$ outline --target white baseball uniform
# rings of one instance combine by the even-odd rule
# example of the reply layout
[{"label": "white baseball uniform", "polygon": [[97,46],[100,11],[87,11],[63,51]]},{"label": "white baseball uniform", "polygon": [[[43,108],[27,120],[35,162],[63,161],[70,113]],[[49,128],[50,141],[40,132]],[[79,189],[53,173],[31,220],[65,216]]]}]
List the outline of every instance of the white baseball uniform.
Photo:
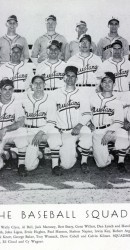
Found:
[{"label": "white baseball uniform", "polygon": [[98,43],[97,46],[97,55],[101,57],[102,61],[103,61],[110,58],[112,56],[111,47],[112,49],[111,44],[116,40],[120,40],[122,42],[123,48],[123,55],[126,56],[124,55],[129,55],[129,45],[127,41],[127,40],[122,37],[118,35],[119,36],[112,38],[114,37],[110,37],[109,35],[104,38],[101,38]]},{"label": "white baseball uniform", "polygon": [[107,131],[113,131],[113,139],[116,138],[115,143],[115,147],[117,150],[121,150],[125,147],[125,143],[123,135],[124,135],[123,129],[120,127],[123,127],[124,121],[124,116],[122,103],[113,95],[112,97],[108,98],[104,98],[101,93],[96,93],[91,96],[90,102],[92,114],[92,122],[94,125],[95,129],[93,133],[92,139],[93,145],[93,153],[96,163],[98,167],[104,167],[110,164],[111,162],[111,158],[109,154],[108,147],[108,145],[102,145],[101,142],[103,137]]},{"label": "white baseball uniform", "polygon": [[21,60],[29,59],[29,50],[27,42],[25,38],[20,36],[21,35],[16,34],[13,38],[12,40],[8,35],[4,35],[4,36],[0,38],[0,61],[2,64],[6,62],[9,62],[10,61],[11,47],[12,45],[17,43],[21,45],[23,48]]},{"label": "white baseball uniform", "polygon": [[[25,93],[25,95],[23,99],[22,104],[25,114],[25,126],[23,134],[24,137],[27,137],[28,142],[28,146],[25,159],[25,164],[28,171],[35,169],[38,165],[39,161],[38,162],[39,147],[37,147],[31,144],[34,137],[39,131],[43,131],[44,132],[43,141],[44,143],[48,142],[50,149],[54,150],[60,147],[62,141],[57,139],[57,130],[54,126],[54,118],[53,120],[54,112],[54,108],[51,104],[51,99],[49,102],[49,99],[48,94],[45,93],[43,97],[39,100],[37,100],[33,97],[33,93],[31,92],[27,92],[29,93]],[[49,122],[51,119],[51,125]]]},{"label": "white baseball uniform", "polygon": [[68,60],[67,65],[73,65],[77,67],[78,67],[78,73],[77,77],[78,77],[76,84],[76,86],[80,87],[84,87],[84,91],[87,90],[87,92],[94,90],[95,90],[95,88],[98,84],[99,82],[98,77],[100,77],[102,73],[102,62],[100,58],[92,53],[90,53],[90,55],[86,57],[81,56],[80,53],[77,53],[77,54],[73,56]]},{"label": "white baseball uniform", "polygon": [[61,34],[55,33],[55,34],[51,36],[46,33],[47,34],[45,34],[37,39],[34,44],[32,51],[32,53],[31,57],[34,58],[38,58],[38,63],[42,62],[43,61],[47,58],[47,48],[49,41],[53,40],[57,40],[57,41],[62,43],[61,51],[60,55],[60,59],[63,60],[65,60],[65,54],[67,42],[64,36],[60,35]]},{"label": "white baseball uniform", "polygon": [[56,63],[52,64],[53,63],[48,62],[48,60],[46,60],[43,62],[39,63],[36,69],[36,75],[43,75],[45,78],[45,89],[43,90],[53,90],[58,88],[63,87],[64,84],[62,80],[63,80],[65,67],[66,67],[66,63],[62,61],[59,59]]},{"label": "white baseball uniform", "polygon": [[[60,155],[61,163],[60,165],[64,168],[72,168],[76,161],[76,141],[79,140],[79,147],[81,148],[82,154],[86,155],[88,153],[86,153],[90,147],[90,143],[88,139],[87,138],[88,134],[91,133],[90,129],[86,126],[85,125],[90,119],[90,108],[87,96],[82,93],[80,89],[76,88],[74,91],[68,92],[66,91],[65,87],[61,88],[53,91],[53,94],[51,98],[52,100],[52,104],[55,108],[56,109],[55,114],[55,119],[56,127],[58,128],[59,132],[59,137],[57,134],[57,139],[60,138],[62,143],[62,147],[60,149]],[[78,136],[71,135],[71,133],[72,129],[80,122],[83,126],[80,131],[80,135]]]}]

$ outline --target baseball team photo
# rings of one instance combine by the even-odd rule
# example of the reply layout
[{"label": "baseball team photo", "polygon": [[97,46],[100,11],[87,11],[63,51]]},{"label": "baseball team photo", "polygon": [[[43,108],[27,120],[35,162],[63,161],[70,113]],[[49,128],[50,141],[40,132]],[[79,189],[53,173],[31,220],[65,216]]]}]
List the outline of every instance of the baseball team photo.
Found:
[{"label": "baseball team photo", "polygon": [[0,51],[0,194],[0,204],[51,204],[110,203],[129,203],[130,199],[130,69],[130,35],[128,27],[130,22],[129,11],[130,4],[128,0],[101,1],[95,0],[90,1],[58,0],[45,2],[41,0],[32,0],[28,2],[12,0],[0,1],[2,3],[1,14]]}]

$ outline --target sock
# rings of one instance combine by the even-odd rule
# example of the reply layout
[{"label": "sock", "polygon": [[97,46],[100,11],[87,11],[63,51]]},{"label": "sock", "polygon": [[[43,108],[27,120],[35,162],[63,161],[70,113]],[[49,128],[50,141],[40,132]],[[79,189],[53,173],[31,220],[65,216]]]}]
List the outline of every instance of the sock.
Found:
[{"label": "sock", "polygon": [[18,167],[20,164],[24,164],[25,166],[25,153],[27,152],[18,152]]},{"label": "sock", "polygon": [[119,155],[118,162],[118,163],[123,162],[124,164],[124,160],[126,155],[126,150],[121,150],[119,151],[118,152],[118,157]]},{"label": "sock", "polygon": [[59,150],[51,150],[52,166],[53,169],[54,167],[60,165],[58,164],[59,160]]},{"label": "sock", "polygon": [[89,150],[81,147],[79,145],[78,148],[79,146],[79,151],[80,151],[82,156],[81,163],[81,164],[86,163],[87,163],[89,152]]},{"label": "sock", "polygon": [[39,146],[39,150],[44,154],[44,151],[46,144],[47,143],[41,142]]},{"label": "sock", "polygon": [[87,163],[88,156],[86,156],[82,155],[81,164],[86,163]]}]

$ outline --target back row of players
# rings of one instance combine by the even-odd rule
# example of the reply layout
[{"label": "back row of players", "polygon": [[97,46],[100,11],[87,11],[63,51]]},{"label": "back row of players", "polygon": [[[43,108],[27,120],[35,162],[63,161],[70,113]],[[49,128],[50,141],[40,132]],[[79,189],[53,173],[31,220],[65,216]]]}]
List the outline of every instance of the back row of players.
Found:
[{"label": "back row of players", "polygon": [[[129,132],[121,128],[124,126],[124,114],[127,121],[127,130],[129,130],[129,107],[130,103],[129,92],[130,63],[128,59],[128,43],[121,37],[117,36],[117,30],[119,26],[119,21],[113,17],[109,22],[111,39],[106,38],[98,43],[101,52],[101,44],[105,44],[101,57],[110,58],[102,62],[100,57],[95,54],[98,50],[92,41],[90,35],[84,34],[87,30],[85,22],[81,21],[77,26],[81,32],[78,41],[73,42],[69,45],[64,43],[63,37],[54,32],[56,25],[56,17],[52,15],[47,18],[47,29],[49,33],[38,39],[34,45],[32,53],[32,57],[36,66],[36,75],[34,76],[32,69],[29,63],[25,62],[27,52],[24,39],[17,35],[11,36],[12,32],[18,26],[17,17],[13,15],[8,18],[7,25],[9,32],[3,42],[10,41],[11,47],[10,61],[3,64],[0,68],[1,92],[1,128],[0,132],[1,142],[1,155],[3,152],[4,146],[10,139],[10,134],[12,132],[11,138],[14,138],[15,143],[18,148],[19,164],[19,175],[26,176],[26,170],[33,170],[38,164],[38,157],[41,157],[41,151],[44,151],[45,143],[47,141],[51,150],[52,160],[52,172],[57,175],[61,175],[61,168],[58,164],[59,155],[60,153],[61,166],[65,168],[69,168],[73,166],[76,160],[76,140],[80,142],[78,148],[82,155],[81,164],[81,168],[83,172],[88,172],[88,167],[87,160],[90,148],[93,146],[93,153],[98,167],[104,167],[110,164],[112,156],[108,152],[108,143],[112,141],[116,142],[116,149],[119,149],[118,167],[121,172],[126,171],[124,164],[124,158],[129,145]],[[20,130],[16,139],[16,129]],[[68,57],[67,64],[62,60]],[[1,166],[3,166],[3,161],[1,157]],[[3,54],[7,52],[4,48]],[[28,93],[23,95],[24,91]],[[14,105],[14,101],[18,103]],[[11,107],[13,103],[14,108]],[[19,140],[20,135],[22,139]]]}]

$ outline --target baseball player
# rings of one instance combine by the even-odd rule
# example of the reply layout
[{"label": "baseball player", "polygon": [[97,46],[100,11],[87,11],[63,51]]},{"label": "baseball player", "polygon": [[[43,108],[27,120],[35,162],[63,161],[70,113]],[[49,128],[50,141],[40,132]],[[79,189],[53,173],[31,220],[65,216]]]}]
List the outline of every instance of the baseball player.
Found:
[{"label": "baseball player", "polygon": [[[71,57],[79,52],[79,37],[80,39],[81,35],[86,34],[87,30],[88,30],[87,25],[85,21],[80,21],[80,22],[76,24],[76,31],[78,35],[77,39],[72,41],[68,44],[67,43],[66,54],[66,61]],[[96,53],[96,45],[92,40],[91,47],[90,51],[94,53],[95,55]]]},{"label": "baseball player", "polygon": [[19,44],[15,43],[17,44],[13,44],[11,50],[11,61],[4,64],[0,67],[0,80],[4,78],[8,78],[14,82],[14,93],[16,93],[15,97],[16,96],[18,96],[18,98],[22,97],[22,93],[29,88],[30,83],[33,76],[34,76],[33,71],[29,63],[25,63],[24,61],[21,61],[21,54],[22,56],[23,47]]},{"label": "baseball player", "polygon": [[8,17],[6,24],[7,30],[7,34],[0,38],[0,63],[2,64],[10,61],[10,57],[11,47],[13,44],[18,43],[23,47],[21,58],[21,60],[25,60],[27,62],[29,58],[29,51],[27,42],[25,38],[21,36],[16,33],[16,30],[18,26],[18,21],[16,16],[14,15],[12,15]]},{"label": "baseball player", "polygon": [[86,34],[83,34],[79,39],[79,53],[78,53],[70,58],[67,63],[69,65],[71,64],[77,66],[78,68],[78,78],[76,84],[76,86],[84,88],[83,89],[83,91],[91,92],[93,89],[95,92],[95,87],[98,85],[99,81],[97,77],[98,77],[101,75],[102,71],[102,62],[100,58],[92,53],[91,51],[90,53],[91,43],[91,36]]},{"label": "baseball player", "polygon": [[63,83],[62,79],[63,79],[65,67],[66,63],[59,59],[59,56],[61,49],[62,44],[60,43],[56,40],[51,40],[53,41],[50,41],[47,47],[47,52],[48,58],[44,61],[38,64],[38,65],[36,69],[36,74],[41,75],[43,75],[45,79],[46,85],[44,89],[48,91],[53,90],[57,88],[62,87],[64,83]]},{"label": "baseball player", "polygon": [[99,93],[95,93],[91,96],[90,103],[92,114],[92,124],[94,125],[93,132],[92,140],[93,142],[93,152],[94,158],[98,167],[102,168],[108,166],[111,162],[113,157],[109,154],[108,145],[109,142],[114,142],[116,150],[119,150],[118,168],[120,172],[125,172],[126,170],[124,165],[122,165],[123,158],[122,155],[124,154],[123,149],[127,148],[126,147],[126,143],[124,139],[124,132],[122,128],[124,124],[124,116],[122,103],[113,95],[113,87],[115,83],[115,75],[111,72],[105,72],[104,76],[102,78],[100,86],[101,88],[101,92]]},{"label": "baseball player", "polygon": [[6,79],[1,81],[0,88],[0,139],[0,169],[3,168],[4,164],[3,159],[3,154],[5,159],[6,157],[7,152],[4,151],[4,147],[6,144],[14,142],[18,150],[18,172],[20,176],[26,176],[25,161],[25,154],[26,150],[27,142],[26,138],[23,137],[22,131],[22,127],[24,124],[24,112],[20,103],[12,96],[14,87],[13,85],[13,81],[8,79]]},{"label": "baseball player", "polygon": [[67,42],[63,35],[58,34],[55,30],[56,29],[57,21],[56,17],[53,15],[49,15],[46,19],[46,23],[47,33],[37,39],[34,44],[32,51],[32,60],[36,66],[38,62],[39,63],[43,61],[47,58],[47,53],[46,48],[47,50],[48,42],[51,40],[56,40],[62,43],[61,51],[60,55],[60,59],[64,61],[65,59],[65,53]]},{"label": "baseball player", "polygon": [[82,93],[80,89],[76,88],[77,73],[78,69],[74,66],[67,66],[65,69],[65,75],[64,79],[65,83],[65,87],[58,89],[53,91],[52,99],[53,107],[55,107],[55,121],[56,127],[59,132],[57,135],[57,139],[61,139],[62,145],[59,149],[60,161],[60,165],[58,165],[58,156],[56,159],[55,166],[52,166],[52,173],[56,175],[62,175],[62,168],[67,169],[72,168],[76,161],[76,142],[79,141],[78,146],[82,156],[81,163],[81,169],[84,173],[89,171],[88,170],[87,160],[88,156],[88,149],[89,151],[91,140],[90,142],[88,138],[88,134],[91,133],[90,129],[85,125],[91,118],[90,112],[90,108],[87,96]]},{"label": "baseball player", "polygon": [[[26,170],[29,171],[33,170],[37,167],[39,163],[39,159],[41,159],[44,155],[44,149],[46,145],[46,143],[48,143],[50,148],[53,153],[52,158],[52,164],[54,167],[55,163],[55,155],[61,144],[61,140],[57,138],[57,130],[54,126],[54,121],[53,117],[55,113],[55,110],[53,105],[51,105],[51,99],[50,101],[48,95],[45,91],[44,93],[45,80],[43,76],[39,75],[35,75],[32,79],[32,86],[33,92],[29,92],[25,93],[25,96],[22,101],[22,105],[25,113],[25,127],[23,131],[23,137],[27,138],[28,144],[28,146],[26,152],[25,162]],[[51,119],[51,123],[49,122]]]},{"label": "baseball player", "polygon": [[119,20],[117,18],[113,17],[108,21],[108,26],[110,30],[109,34],[105,38],[101,38],[98,43],[97,46],[97,55],[101,57],[102,61],[103,61],[110,58],[112,56],[111,51],[111,44],[116,40],[120,40],[122,42],[123,48],[123,53],[124,57],[126,54],[128,57],[129,53],[129,45],[127,40],[122,37],[118,34],[119,22]]},{"label": "baseball player", "polygon": [[119,40],[115,40],[115,41],[112,45],[112,57],[111,57],[107,60],[103,62],[103,70],[105,71],[109,70],[110,72],[114,73],[116,81],[115,79],[115,82],[114,91],[116,95],[122,102],[126,104],[126,100],[130,99],[130,93],[129,89],[130,79],[130,64],[129,60],[125,57],[123,55],[123,45],[121,41]]}]

